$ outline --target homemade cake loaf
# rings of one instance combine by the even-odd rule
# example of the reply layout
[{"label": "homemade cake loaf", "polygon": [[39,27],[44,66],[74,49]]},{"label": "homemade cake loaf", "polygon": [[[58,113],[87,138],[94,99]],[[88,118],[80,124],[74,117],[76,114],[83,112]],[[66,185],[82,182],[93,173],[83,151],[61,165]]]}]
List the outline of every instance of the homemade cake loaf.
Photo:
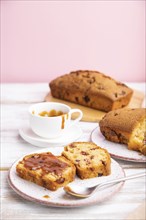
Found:
[{"label": "homemade cake loaf", "polygon": [[33,182],[50,190],[56,190],[60,187],[67,185],[70,182],[74,180],[76,170],[74,165],[68,160],[65,157],[61,156],[55,156],[49,152],[46,153],[34,154],[32,154],[24,157],[22,161],[19,162],[16,168],[16,170],[19,176],[24,179]]},{"label": "homemade cake loaf", "polygon": [[64,147],[64,151],[63,151],[62,155],[72,162],[76,167],[76,172],[78,176],[82,179],[92,178],[95,177],[104,175],[105,176],[110,174],[111,170],[111,161],[109,153],[106,150],[99,147],[93,143],[89,142],[76,142],[69,144],[70,145]]},{"label": "homemade cake loaf", "polygon": [[146,129],[146,109],[142,108],[139,108],[135,109],[121,109],[109,112],[103,118],[99,123],[101,133],[104,135],[107,140],[120,143],[124,143],[124,144],[128,145],[128,149],[133,150],[139,151],[143,154],[146,155],[146,145],[145,141]]},{"label": "homemade cake loaf", "polygon": [[64,75],[57,78],[50,82],[49,87],[50,85],[51,92],[53,97],[61,99],[66,100],[83,105],[89,107],[96,109],[102,110],[107,112],[112,110],[121,108],[127,105],[129,102],[133,93],[132,89],[128,88],[126,85],[116,81],[108,76],[96,71],[83,71],[79,70],[81,71],[72,72],[69,74]]}]

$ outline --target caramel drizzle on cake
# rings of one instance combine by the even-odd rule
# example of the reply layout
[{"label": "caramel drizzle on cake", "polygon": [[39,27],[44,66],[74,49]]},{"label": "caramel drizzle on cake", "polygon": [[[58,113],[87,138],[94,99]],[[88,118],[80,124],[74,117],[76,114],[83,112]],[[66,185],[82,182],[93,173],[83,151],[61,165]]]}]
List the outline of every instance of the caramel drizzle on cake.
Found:
[{"label": "caramel drizzle on cake", "polygon": [[30,157],[24,159],[24,166],[32,170],[36,170],[41,168],[45,173],[52,173],[52,172],[56,174],[57,175],[61,174],[64,169],[69,166],[64,162],[60,161],[60,160],[50,153],[46,153],[42,154],[37,154]]}]

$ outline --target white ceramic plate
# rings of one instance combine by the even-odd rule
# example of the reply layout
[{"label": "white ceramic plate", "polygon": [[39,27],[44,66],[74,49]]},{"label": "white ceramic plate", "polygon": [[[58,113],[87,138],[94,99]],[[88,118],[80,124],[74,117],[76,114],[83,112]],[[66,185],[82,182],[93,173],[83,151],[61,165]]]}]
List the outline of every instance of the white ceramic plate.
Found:
[{"label": "white ceramic plate", "polygon": [[[8,177],[8,181],[13,190],[18,194],[24,198],[31,201],[39,203],[43,205],[59,207],[76,207],[90,205],[96,203],[98,203],[111,198],[112,196],[120,190],[123,185],[123,182],[113,185],[110,186],[106,188],[102,188],[98,191],[92,196],[91,197],[82,199],[73,197],[65,193],[65,191],[61,188],[54,192],[37,185],[34,183],[25,180],[19,177],[16,172],[16,166],[19,160],[23,160],[21,158],[13,164],[9,171]],[[77,176],[72,184],[76,183],[79,185],[88,186],[92,186],[99,183],[113,179],[120,178],[125,176],[125,174],[123,170],[119,165],[117,162],[112,159],[111,166],[111,173],[109,176],[105,176],[93,178],[85,180],[81,180]],[[51,152],[55,155],[60,155],[63,150],[62,146],[61,148],[50,148],[43,150],[32,153],[48,152],[47,151]],[[44,196],[49,196],[49,198],[45,198]]]},{"label": "white ceramic plate", "polygon": [[67,130],[65,132],[62,136],[60,136],[57,138],[49,139],[41,137],[35,134],[30,128],[30,127],[23,128],[19,130],[19,133],[22,138],[29,143],[38,147],[43,147],[64,146],[66,144],[68,144],[76,140],[83,134],[82,129],[78,126],[76,125],[71,127]]},{"label": "white ceramic plate", "polygon": [[139,162],[146,162],[146,157],[139,152],[131,150],[128,150],[127,146],[124,144],[115,143],[107,140],[105,138],[100,131],[99,125],[98,127],[93,130],[91,134],[91,140],[96,144],[108,150],[108,151],[111,155],[112,156],[119,159],[128,161]]}]

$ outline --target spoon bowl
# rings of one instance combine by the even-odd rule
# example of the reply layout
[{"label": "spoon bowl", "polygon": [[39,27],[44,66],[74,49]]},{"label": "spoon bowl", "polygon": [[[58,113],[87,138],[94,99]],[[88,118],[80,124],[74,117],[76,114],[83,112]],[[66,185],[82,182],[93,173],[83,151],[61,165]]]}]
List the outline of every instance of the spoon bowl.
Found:
[{"label": "spoon bowl", "polygon": [[71,187],[68,185],[64,187],[64,190],[69,194],[77,197],[84,198],[89,197],[91,194],[93,190],[94,189],[91,189],[95,187],[85,187],[77,186],[77,185],[73,187]]}]

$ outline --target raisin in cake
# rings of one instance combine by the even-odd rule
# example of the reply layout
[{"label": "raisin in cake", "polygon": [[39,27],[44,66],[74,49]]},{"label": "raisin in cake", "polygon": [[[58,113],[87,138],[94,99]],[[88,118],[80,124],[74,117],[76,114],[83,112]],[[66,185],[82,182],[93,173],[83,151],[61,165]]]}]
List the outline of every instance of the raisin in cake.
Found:
[{"label": "raisin in cake", "polygon": [[70,182],[74,180],[76,170],[74,165],[68,160],[65,157],[61,156],[55,156],[49,152],[45,153],[35,154],[29,155],[24,157],[23,160],[18,163],[16,169],[17,172],[20,177],[26,180],[28,180],[46,188],[50,190],[56,190],[60,187],[67,185]]},{"label": "raisin in cake", "polygon": [[142,108],[138,108],[136,109],[121,109],[109,112],[103,118],[99,123],[101,133],[104,135],[107,140],[119,143],[124,143],[124,144],[128,145],[128,149],[133,150],[139,151],[143,154],[146,155],[145,135],[146,135],[146,109]]},{"label": "raisin in cake", "polygon": [[76,167],[76,171],[78,176],[82,179],[92,178],[95,177],[104,175],[105,176],[110,174],[111,170],[111,161],[109,153],[106,150],[99,147],[93,143],[87,142],[74,142],[67,146],[66,145],[62,154],[65,157],[73,163]]},{"label": "raisin in cake", "polygon": [[50,82],[49,87],[50,85],[51,92],[53,97],[69,101],[89,107],[96,109],[105,111],[107,112],[112,110],[121,108],[127,105],[129,102],[132,96],[133,92],[133,90],[126,86],[126,85],[116,81],[110,77],[96,71],[83,71],[79,70],[81,71],[71,72],[70,74],[66,74],[59,77]]}]

